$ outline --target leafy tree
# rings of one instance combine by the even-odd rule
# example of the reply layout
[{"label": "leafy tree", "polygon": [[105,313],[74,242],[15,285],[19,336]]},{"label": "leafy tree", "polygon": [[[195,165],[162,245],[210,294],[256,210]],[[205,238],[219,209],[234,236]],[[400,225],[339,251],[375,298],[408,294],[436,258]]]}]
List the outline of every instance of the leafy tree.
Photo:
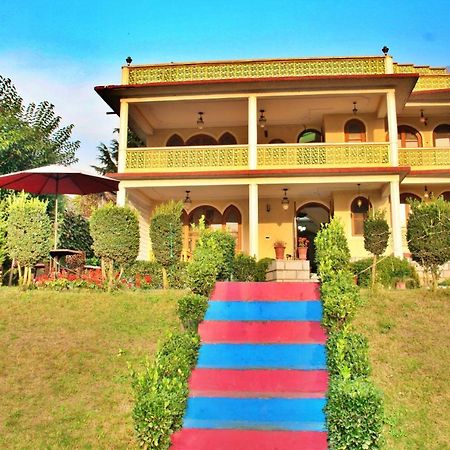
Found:
[{"label": "leafy tree", "polygon": [[95,254],[103,259],[107,265],[108,269],[107,275],[109,290],[112,286],[114,277],[114,263],[120,266],[120,277],[126,264],[132,263],[137,258],[139,249],[139,225],[136,213],[128,207],[119,207],[111,204],[107,204],[94,212],[91,217],[90,222],[90,230],[94,242],[93,246]]},{"label": "leafy tree", "polygon": [[377,210],[371,209],[368,216],[364,222],[364,246],[366,250],[373,254],[372,275],[372,290],[375,286],[376,278],[376,273],[377,257],[381,256],[386,250],[390,233],[389,230],[389,226],[385,218],[385,212],[382,210]]},{"label": "leafy tree", "polygon": [[431,273],[433,290],[437,288],[437,284],[439,275],[439,267],[450,260],[450,202],[446,202],[443,198],[438,198],[427,202],[423,202],[416,200],[411,200],[411,213],[408,220],[407,229],[407,234],[408,246],[414,260],[420,263],[425,270]]},{"label": "leafy tree", "polygon": [[90,233],[88,220],[81,215],[71,210],[66,210],[63,215],[63,219],[58,230],[60,231],[59,242],[60,247],[69,249],[78,250],[85,252],[87,258],[91,258],[93,255],[93,248],[92,250],[93,240]]},{"label": "leafy tree", "polygon": [[31,198],[27,195],[22,193],[15,197],[10,197],[9,213],[7,223],[7,246],[9,257],[17,262],[19,271],[19,282],[24,286],[29,285],[31,281],[31,269],[40,259],[47,257],[51,248],[51,237],[52,229],[50,219],[46,213],[47,204],[36,198]]},{"label": "leafy tree", "polygon": [[8,173],[56,163],[68,165],[77,161],[75,154],[80,145],[79,141],[72,141],[71,136],[74,125],[60,127],[61,117],[56,115],[54,106],[45,100],[39,104],[31,103],[26,106],[10,79],[0,76],[0,173]]}]

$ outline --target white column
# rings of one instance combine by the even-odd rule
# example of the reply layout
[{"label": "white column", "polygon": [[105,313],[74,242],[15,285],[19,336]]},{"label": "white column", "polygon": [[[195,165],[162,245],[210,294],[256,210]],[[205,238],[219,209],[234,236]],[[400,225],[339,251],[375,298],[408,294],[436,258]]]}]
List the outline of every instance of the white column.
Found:
[{"label": "white column", "polygon": [[390,162],[392,166],[399,166],[398,153],[398,135],[397,120],[396,105],[395,94],[394,90],[386,92],[387,110],[388,128],[390,147]]},{"label": "white column", "polygon": [[119,183],[119,189],[117,192],[116,202],[117,206],[123,207],[126,203],[126,190],[122,185],[122,183]]},{"label": "white column", "polygon": [[121,101],[120,108],[120,117],[119,142],[118,165],[118,173],[122,173],[125,172],[126,164],[126,153],[128,138],[127,136],[128,132],[128,120],[129,106],[127,101]]},{"label": "white column", "polygon": [[248,99],[248,136],[249,158],[249,169],[257,169],[257,100],[256,96],[250,96]]},{"label": "white column", "polygon": [[258,221],[258,186],[255,182],[249,185],[249,255],[254,256],[258,259],[259,255]]},{"label": "white column", "polygon": [[388,74],[393,74],[394,72],[393,58],[391,56],[387,55],[386,55],[384,60],[385,66],[385,73]]},{"label": "white column", "polygon": [[403,256],[402,240],[402,236],[400,216],[400,202],[399,181],[390,181],[390,193],[391,215],[391,229],[392,235],[394,256],[402,258]]}]

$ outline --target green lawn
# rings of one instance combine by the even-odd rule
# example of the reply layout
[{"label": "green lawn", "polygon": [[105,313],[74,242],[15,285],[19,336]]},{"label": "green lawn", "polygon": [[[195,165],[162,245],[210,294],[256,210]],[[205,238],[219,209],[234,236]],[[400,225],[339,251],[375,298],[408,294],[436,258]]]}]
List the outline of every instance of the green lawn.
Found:
[{"label": "green lawn", "polygon": [[427,450],[450,449],[450,290],[440,291],[435,294],[424,290],[384,291],[370,298],[368,291],[364,293],[366,302],[357,315],[356,327],[369,337],[370,354],[373,365],[373,376],[375,383],[384,391],[388,423],[385,428],[386,448],[394,450],[419,449]]},{"label": "green lawn", "polygon": [[128,362],[137,368],[145,356],[154,354],[157,343],[169,330],[179,329],[175,308],[178,292],[122,292],[110,294],[94,291],[70,292],[36,291],[20,292],[17,288],[0,288],[0,448],[21,449],[74,448],[86,449],[111,448],[118,449],[135,447],[132,419],[130,414],[132,403]]}]

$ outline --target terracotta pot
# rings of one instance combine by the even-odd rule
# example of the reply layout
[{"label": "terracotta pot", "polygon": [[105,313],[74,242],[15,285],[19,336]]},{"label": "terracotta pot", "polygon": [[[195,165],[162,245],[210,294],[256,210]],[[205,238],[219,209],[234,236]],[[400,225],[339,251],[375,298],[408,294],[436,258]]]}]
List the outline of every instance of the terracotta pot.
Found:
[{"label": "terracotta pot", "polygon": [[406,283],[403,281],[397,281],[396,284],[396,289],[398,289],[402,290],[406,289]]},{"label": "terracotta pot", "polygon": [[307,258],[307,252],[308,248],[306,247],[299,247],[297,248],[298,258],[301,260],[306,260]]},{"label": "terracotta pot", "polygon": [[278,247],[274,247],[275,251],[275,255],[277,260],[281,260],[284,259],[285,247],[281,246],[276,246]]}]

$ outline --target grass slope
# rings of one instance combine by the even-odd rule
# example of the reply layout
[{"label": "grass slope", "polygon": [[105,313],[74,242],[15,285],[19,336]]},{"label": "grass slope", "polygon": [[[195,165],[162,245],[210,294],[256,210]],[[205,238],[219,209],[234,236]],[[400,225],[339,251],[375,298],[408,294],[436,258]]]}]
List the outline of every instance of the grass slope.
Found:
[{"label": "grass slope", "polygon": [[450,351],[450,290],[433,293],[423,290],[410,291],[383,291],[371,297],[367,291],[364,295],[366,302],[357,315],[356,325],[359,330],[368,336],[374,381],[384,392],[388,423],[385,429],[386,449],[404,450],[402,449],[450,449],[450,390],[449,385]]},{"label": "grass slope", "polygon": [[75,448],[85,449],[110,448],[131,448],[136,446],[131,416],[132,398],[127,361],[136,367],[143,358],[154,353],[157,342],[169,331],[179,327],[175,309],[178,292],[122,292],[110,294],[95,291],[69,292],[36,291],[22,292],[13,288],[0,288],[0,346],[2,350],[0,361],[0,448],[14,449]]}]

